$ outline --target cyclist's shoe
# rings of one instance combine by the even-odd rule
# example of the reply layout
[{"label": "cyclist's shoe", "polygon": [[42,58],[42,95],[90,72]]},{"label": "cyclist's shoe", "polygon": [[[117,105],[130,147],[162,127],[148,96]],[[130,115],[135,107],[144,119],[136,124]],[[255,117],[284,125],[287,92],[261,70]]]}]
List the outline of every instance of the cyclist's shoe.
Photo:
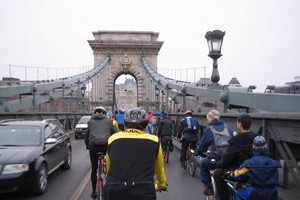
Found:
[{"label": "cyclist's shoe", "polygon": [[91,193],[91,198],[93,199],[97,199],[97,193]]},{"label": "cyclist's shoe", "polygon": [[214,193],[213,188],[211,187],[206,187],[204,191],[203,190],[203,194],[207,195],[208,196],[215,194]]},{"label": "cyclist's shoe", "polygon": [[158,187],[158,184],[155,184],[155,187],[156,191],[160,192],[165,191],[167,191],[167,187],[169,185],[167,184],[163,186]]}]

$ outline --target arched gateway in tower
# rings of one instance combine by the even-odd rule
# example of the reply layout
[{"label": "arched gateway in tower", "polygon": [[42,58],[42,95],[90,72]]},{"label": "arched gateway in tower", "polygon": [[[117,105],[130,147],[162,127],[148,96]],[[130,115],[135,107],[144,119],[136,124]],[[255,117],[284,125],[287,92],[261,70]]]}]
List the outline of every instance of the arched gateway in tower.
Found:
[{"label": "arched gateway in tower", "polygon": [[91,101],[96,102],[109,109],[116,109],[115,100],[115,81],[120,75],[127,74],[131,75],[135,78],[137,85],[137,106],[144,106],[146,101],[149,105],[149,106],[154,105],[155,97],[155,86],[146,77],[141,61],[141,57],[144,56],[147,60],[150,66],[157,72],[157,58],[159,50],[162,46],[163,42],[157,41],[159,33],[151,32],[116,31],[99,31],[97,32],[93,32],[94,40],[88,40],[89,44],[93,51],[94,57],[94,67],[100,64],[106,56],[110,56],[110,61],[104,72],[100,75],[92,82]]}]

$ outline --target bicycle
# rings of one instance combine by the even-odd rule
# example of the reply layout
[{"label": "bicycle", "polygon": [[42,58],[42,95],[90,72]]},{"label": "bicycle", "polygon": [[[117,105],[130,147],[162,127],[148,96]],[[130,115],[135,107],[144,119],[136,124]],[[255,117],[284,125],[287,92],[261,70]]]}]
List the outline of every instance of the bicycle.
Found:
[{"label": "bicycle", "polygon": [[106,170],[105,153],[103,152],[99,152],[98,155],[98,163],[97,176],[96,191],[95,191],[97,195],[97,200],[103,200],[103,191],[106,180]]},{"label": "bicycle", "polygon": [[197,166],[199,166],[200,165],[197,160],[198,160],[197,156],[195,154],[195,150],[191,148],[191,144],[189,144],[189,146],[187,150],[186,157],[186,161],[184,165],[184,169],[186,169],[188,167],[190,175],[193,177],[195,175]]},{"label": "bicycle", "polygon": [[163,151],[163,156],[166,163],[170,162],[169,161],[170,151],[170,146],[172,145],[172,141],[173,141],[171,136],[164,136],[163,138],[162,136],[161,142],[163,146],[164,144],[165,148]]}]

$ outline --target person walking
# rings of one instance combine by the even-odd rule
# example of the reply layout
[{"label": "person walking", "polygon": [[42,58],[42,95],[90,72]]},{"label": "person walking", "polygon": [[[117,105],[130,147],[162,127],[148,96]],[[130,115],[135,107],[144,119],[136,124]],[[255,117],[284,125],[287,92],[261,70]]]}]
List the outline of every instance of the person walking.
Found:
[{"label": "person walking", "polygon": [[205,188],[203,192],[206,195],[213,195],[212,181],[211,183],[210,170],[217,168],[216,167],[216,162],[218,162],[226,151],[228,145],[228,141],[233,135],[233,130],[229,127],[222,121],[220,119],[220,112],[216,110],[212,110],[206,115],[208,127],[205,130],[199,144],[197,148],[197,154],[205,158],[201,161],[200,172],[200,181],[204,184]]},{"label": "person walking", "polygon": [[229,170],[234,170],[238,168],[244,161],[252,157],[253,152],[252,149],[253,140],[257,135],[255,132],[251,131],[252,117],[248,114],[241,114],[237,119],[237,126],[238,134],[232,138],[228,141],[229,145],[226,152],[223,156],[221,160],[217,164],[217,169],[214,174],[217,189],[220,200],[229,200],[229,195],[226,184],[223,177],[225,172]]},{"label": "person walking", "polygon": [[[170,137],[172,136],[173,132],[173,124],[171,120],[169,119],[168,114],[165,110],[164,112],[162,112],[160,116],[161,120],[159,121],[158,126],[157,135],[160,140],[162,145],[162,149],[165,150],[166,148],[166,142],[169,140],[173,141],[172,140]],[[174,150],[173,149],[173,145],[171,141],[170,146],[170,151]]]},{"label": "person walking", "polygon": [[91,164],[91,174],[92,192],[91,197],[96,200],[97,195],[95,192],[96,186],[97,176],[96,178],[96,173],[98,166],[98,152],[101,152],[106,153],[107,147],[107,141],[109,137],[110,136],[116,132],[115,128],[113,127],[113,123],[106,115],[106,109],[103,107],[96,107],[94,111],[94,113],[88,123],[88,126],[87,131],[85,137],[85,144],[87,149],[89,149],[90,160]]},{"label": "person walking", "polygon": [[180,121],[179,133],[178,131],[177,137],[180,138],[181,146],[181,150],[180,157],[181,167],[185,168],[186,156],[186,152],[190,144],[192,149],[196,149],[196,145],[198,141],[199,122],[198,121],[195,117],[192,116],[192,112],[191,110],[187,110],[185,113],[185,117]]},{"label": "person walking", "polygon": [[[162,150],[162,149],[157,136],[146,133],[145,129],[148,122],[145,111],[139,108],[135,108],[127,112],[125,118],[125,131],[121,131],[111,136],[108,141],[108,148],[106,156],[107,176],[104,188],[104,200],[130,200],[134,199],[151,200],[156,200],[156,189],[164,189],[167,187]],[[154,181],[154,175],[155,176],[156,184]]]},{"label": "person walking", "polygon": [[282,167],[280,166],[279,162],[272,159],[268,156],[269,152],[267,142],[263,136],[255,136],[252,147],[253,157],[247,160],[240,165],[239,168],[234,171],[230,171],[225,173],[225,178],[249,184],[247,187],[241,188],[237,190],[235,198],[237,200],[259,199],[270,200],[278,200],[278,168]]}]

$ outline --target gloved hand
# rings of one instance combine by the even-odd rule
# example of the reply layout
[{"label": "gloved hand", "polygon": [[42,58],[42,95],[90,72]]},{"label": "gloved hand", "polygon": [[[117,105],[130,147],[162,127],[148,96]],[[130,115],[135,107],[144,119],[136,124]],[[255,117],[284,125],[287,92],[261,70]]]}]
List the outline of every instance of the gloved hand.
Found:
[{"label": "gloved hand", "polygon": [[228,180],[232,179],[233,175],[233,171],[228,171],[224,174],[223,178],[224,176],[224,179],[228,179]]}]

